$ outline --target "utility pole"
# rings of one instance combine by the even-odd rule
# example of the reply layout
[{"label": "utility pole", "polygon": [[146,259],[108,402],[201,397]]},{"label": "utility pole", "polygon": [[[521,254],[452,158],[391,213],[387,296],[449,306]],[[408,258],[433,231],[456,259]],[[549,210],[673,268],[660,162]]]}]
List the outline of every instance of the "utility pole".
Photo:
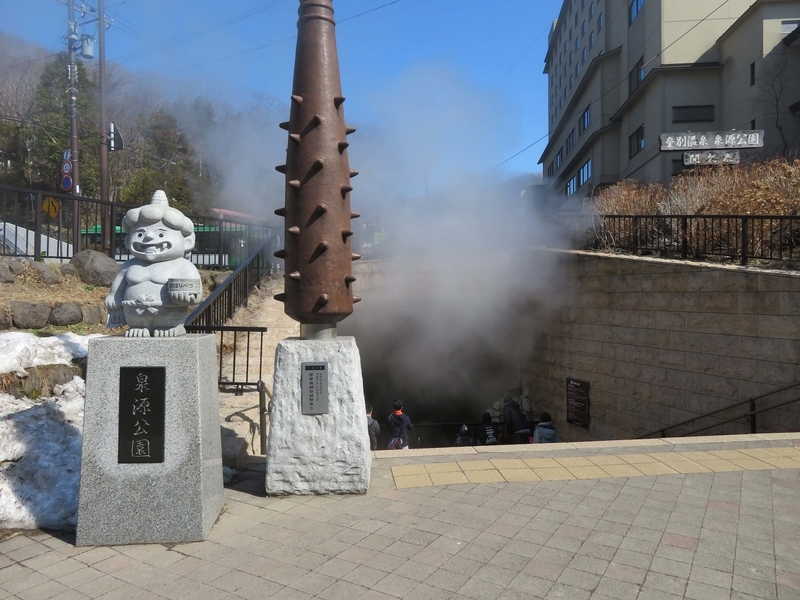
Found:
[{"label": "utility pole", "polygon": [[[98,0],[98,22],[99,48],[99,116],[101,137],[99,150],[100,198],[101,202],[109,202],[109,173],[108,169],[109,153],[109,146],[105,104],[105,32],[106,26],[104,10],[104,0]],[[102,245],[103,251],[107,256],[112,256],[111,239],[111,229],[114,225],[111,218],[111,206],[102,203],[101,207],[102,221]]]},{"label": "utility pole", "polygon": [[81,247],[80,204],[79,199],[80,195],[79,158],[77,119],[77,69],[75,52],[78,39],[77,28],[74,12],[74,0],[67,0],[68,22],[67,42],[69,55],[70,130],[70,141],[72,168],[73,221],[73,255],[79,252]]}]

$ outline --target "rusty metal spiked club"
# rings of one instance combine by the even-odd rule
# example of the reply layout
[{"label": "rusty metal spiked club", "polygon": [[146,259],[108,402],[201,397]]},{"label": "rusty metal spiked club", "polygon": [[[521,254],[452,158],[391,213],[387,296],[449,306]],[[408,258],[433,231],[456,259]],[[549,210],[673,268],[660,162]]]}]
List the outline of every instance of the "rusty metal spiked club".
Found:
[{"label": "rusty metal spiked club", "polygon": [[285,219],[285,248],[274,255],[285,260],[285,291],[274,298],[285,303],[285,313],[302,325],[335,328],[335,324],[353,313],[353,303],[361,300],[352,293],[352,262],[361,257],[351,251],[351,219],[360,216],[350,209],[351,178],[359,173],[349,168],[347,136],[356,130],[345,123],[335,32],[332,0],[300,0],[297,45],[291,103],[290,121],[279,125],[288,132],[287,162],[275,168],[286,176],[285,207],[274,212]]}]

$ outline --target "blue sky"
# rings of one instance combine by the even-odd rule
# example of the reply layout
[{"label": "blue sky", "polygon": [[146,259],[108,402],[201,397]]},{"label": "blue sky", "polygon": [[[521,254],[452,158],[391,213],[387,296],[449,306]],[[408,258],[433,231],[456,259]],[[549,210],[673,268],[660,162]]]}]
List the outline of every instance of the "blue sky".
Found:
[{"label": "blue sky", "polygon": [[[548,29],[561,3],[549,0],[334,0],[343,88],[348,99],[348,119],[362,126],[384,127],[392,112],[379,109],[380,101],[400,97],[423,113],[429,103],[439,106],[426,121],[436,130],[436,119],[446,117],[451,110],[458,118],[485,124],[483,134],[458,141],[484,148],[469,157],[469,168],[489,170],[546,133],[546,78],[542,72]],[[128,69],[145,77],[160,73],[169,84],[239,105],[267,95],[286,103],[290,94],[298,0],[124,0],[107,0],[107,16],[115,20],[107,35],[107,59],[123,62]],[[0,0],[0,29],[57,52],[66,27],[66,8],[57,0]],[[546,139],[494,171],[502,177],[541,170],[537,162]],[[446,143],[438,151],[449,152]]]}]

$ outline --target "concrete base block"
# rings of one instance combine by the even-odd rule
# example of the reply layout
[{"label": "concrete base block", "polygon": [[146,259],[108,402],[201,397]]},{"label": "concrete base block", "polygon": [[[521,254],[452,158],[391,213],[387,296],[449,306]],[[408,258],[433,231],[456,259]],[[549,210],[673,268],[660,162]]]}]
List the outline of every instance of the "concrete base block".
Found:
[{"label": "concrete base block", "polygon": [[[270,430],[267,449],[266,478],[267,495],[335,494],[366,493],[370,483],[371,455],[367,427],[360,357],[354,337],[340,337],[332,340],[306,340],[291,338],[280,342],[276,351],[274,383],[270,414]],[[303,415],[301,404],[301,366],[302,362],[328,362],[328,413],[321,415]]]},{"label": "concrete base block", "polygon": [[[91,339],[89,343],[83,442],[76,542],[78,546],[190,542],[204,540],[216,520],[224,502],[215,339],[213,335],[189,335],[175,338],[129,338],[113,336]],[[165,367],[164,456],[162,463],[120,464],[118,460],[121,367]]]}]

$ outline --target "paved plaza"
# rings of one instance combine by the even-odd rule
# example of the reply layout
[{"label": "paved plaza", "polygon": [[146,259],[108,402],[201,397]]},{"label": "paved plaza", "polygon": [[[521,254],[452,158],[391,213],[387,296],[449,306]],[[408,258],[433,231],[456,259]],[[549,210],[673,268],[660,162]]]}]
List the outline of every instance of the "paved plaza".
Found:
[{"label": "paved plaza", "polygon": [[263,464],[256,464],[226,491],[226,507],[206,541],[191,544],[76,548],[73,536],[41,531],[22,532],[0,542],[0,598],[45,599],[247,598],[349,600],[519,600],[531,598],[664,600],[673,599],[800,599],[800,433],[488,448],[457,448],[375,453],[369,495],[264,498]]}]

